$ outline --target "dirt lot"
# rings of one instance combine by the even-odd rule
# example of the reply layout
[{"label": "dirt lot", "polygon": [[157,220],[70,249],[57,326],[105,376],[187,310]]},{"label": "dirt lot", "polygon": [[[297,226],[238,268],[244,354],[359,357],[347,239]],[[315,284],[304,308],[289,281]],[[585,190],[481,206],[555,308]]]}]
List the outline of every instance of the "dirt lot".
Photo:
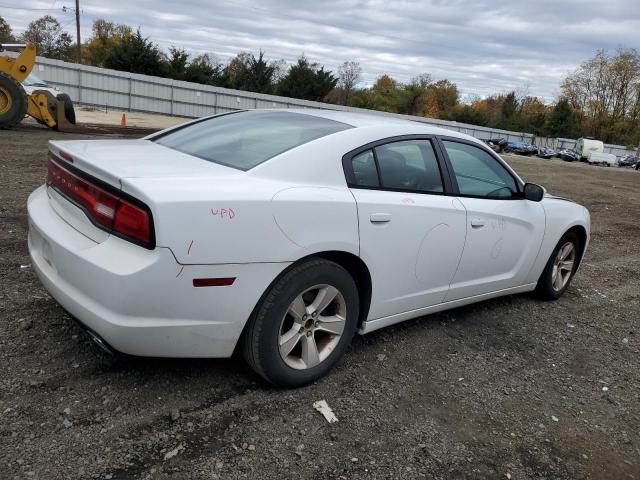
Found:
[{"label": "dirt lot", "polygon": [[[331,375],[314,385],[291,391],[275,390],[264,385],[240,360],[203,360],[113,359],[101,353],[40,285],[28,264],[26,196],[44,180],[47,139],[77,137],[34,128],[0,133],[0,381],[0,478],[74,478],[126,479],[131,478],[272,478],[599,479],[640,479],[640,176],[639,172],[520,157],[507,158],[525,179],[543,184],[553,193],[573,198],[591,209],[594,236],[583,267],[565,297],[554,303],[542,303],[527,295],[508,297],[411,321],[356,339],[346,358]],[[329,425],[312,407],[312,403],[325,398],[340,421]]]}]

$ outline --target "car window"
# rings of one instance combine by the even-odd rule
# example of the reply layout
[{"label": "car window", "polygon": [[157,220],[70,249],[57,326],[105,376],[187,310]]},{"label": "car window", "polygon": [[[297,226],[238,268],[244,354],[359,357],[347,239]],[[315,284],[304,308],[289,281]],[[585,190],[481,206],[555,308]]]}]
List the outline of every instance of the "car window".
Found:
[{"label": "car window", "polygon": [[443,192],[443,184],[437,159],[432,145],[429,140],[419,140],[415,139],[384,144],[375,148],[382,185],[385,188],[407,190],[431,193]]},{"label": "car window", "polygon": [[32,73],[22,82],[24,86],[42,87],[48,87],[48,84]]},{"label": "car window", "polygon": [[478,147],[462,143],[447,141],[442,141],[454,171],[460,193],[466,195],[494,198],[510,198],[517,190],[516,182],[512,175],[493,157],[489,153]]},{"label": "car window", "polygon": [[356,185],[366,187],[378,187],[379,183],[378,174],[372,150],[368,150],[353,157],[351,161],[355,182]]},{"label": "car window", "polygon": [[154,139],[158,144],[216,163],[243,170],[247,170],[279,154],[308,142],[352,127],[351,125],[315,116],[290,112],[263,110],[253,110],[212,117],[168,132]]}]

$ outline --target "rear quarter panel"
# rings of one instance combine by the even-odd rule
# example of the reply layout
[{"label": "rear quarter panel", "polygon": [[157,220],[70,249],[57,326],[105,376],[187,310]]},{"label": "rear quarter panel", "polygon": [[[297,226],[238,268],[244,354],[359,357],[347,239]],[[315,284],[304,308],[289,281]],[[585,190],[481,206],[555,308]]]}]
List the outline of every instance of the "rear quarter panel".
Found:
[{"label": "rear quarter panel", "polygon": [[239,179],[225,180],[189,178],[171,179],[122,179],[123,190],[147,203],[153,211],[157,246],[170,248],[180,264],[214,264],[268,262],[290,262],[319,251],[338,250],[358,254],[358,222],[355,201],[347,188],[308,184],[294,184],[253,178],[246,176]]}]

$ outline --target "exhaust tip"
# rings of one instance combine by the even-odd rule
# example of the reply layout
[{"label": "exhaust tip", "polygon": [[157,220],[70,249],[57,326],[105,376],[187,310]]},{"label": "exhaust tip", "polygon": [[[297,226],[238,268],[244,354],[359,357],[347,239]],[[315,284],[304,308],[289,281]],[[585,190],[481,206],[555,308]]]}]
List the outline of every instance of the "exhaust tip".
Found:
[{"label": "exhaust tip", "polygon": [[115,354],[115,351],[100,337],[97,334],[90,330],[86,330],[89,336],[94,343],[102,350],[106,353],[112,356]]}]

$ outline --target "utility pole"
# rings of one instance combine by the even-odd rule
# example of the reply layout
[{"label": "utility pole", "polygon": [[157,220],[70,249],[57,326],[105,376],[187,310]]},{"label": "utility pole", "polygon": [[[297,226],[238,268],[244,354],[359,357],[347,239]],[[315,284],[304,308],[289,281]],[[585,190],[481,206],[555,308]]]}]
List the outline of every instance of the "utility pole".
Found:
[{"label": "utility pole", "polygon": [[81,48],[80,25],[80,13],[79,0],[75,0],[75,12],[76,20],[77,42],[77,63],[80,64],[82,63],[81,56]]}]

